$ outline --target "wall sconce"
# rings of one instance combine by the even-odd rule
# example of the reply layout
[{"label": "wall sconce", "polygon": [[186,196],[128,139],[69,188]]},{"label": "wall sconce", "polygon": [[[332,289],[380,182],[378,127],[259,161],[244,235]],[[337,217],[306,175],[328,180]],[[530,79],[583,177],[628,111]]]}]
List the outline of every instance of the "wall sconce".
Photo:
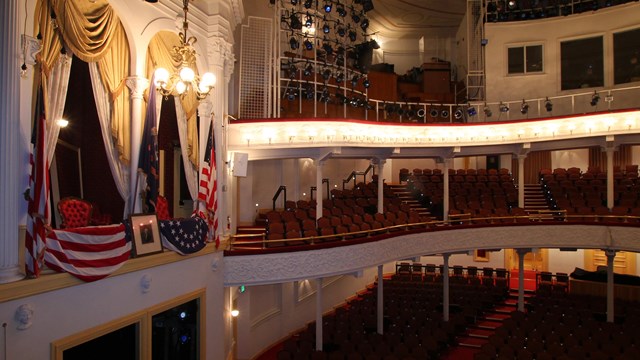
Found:
[{"label": "wall sconce", "polygon": [[61,118],[56,121],[56,125],[61,128],[66,128],[64,127],[68,126],[69,122],[68,120],[64,119]]},{"label": "wall sconce", "polygon": [[233,318],[235,318],[239,316],[239,310],[235,309],[232,309],[230,313]]}]

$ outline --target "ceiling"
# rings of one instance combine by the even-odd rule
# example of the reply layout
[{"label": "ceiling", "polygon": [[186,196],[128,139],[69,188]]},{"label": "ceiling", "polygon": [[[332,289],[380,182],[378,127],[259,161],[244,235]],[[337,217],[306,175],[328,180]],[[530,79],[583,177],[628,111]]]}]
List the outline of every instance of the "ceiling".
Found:
[{"label": "ceiling", "polygon": [[370,30],[386,38],[410,38],[455,36],[466,11],[467,0],[373,0],[374,9],[367,14],[371,22]]}]

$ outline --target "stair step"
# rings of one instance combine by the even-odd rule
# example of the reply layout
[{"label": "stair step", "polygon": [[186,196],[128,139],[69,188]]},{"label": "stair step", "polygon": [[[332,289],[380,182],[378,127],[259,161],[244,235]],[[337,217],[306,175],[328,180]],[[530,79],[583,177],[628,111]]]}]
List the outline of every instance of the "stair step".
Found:
[{"label": "stair step", "polygon": [[495,333],[495,331],[487,329],[477,328],[469,328],[467,332],[467,337],[472,337],[486,339],[491,335]]},{"label": "stair step", "polygon": [[517,304],[517,300],[516,303],[506,303],[502,306],[499,306],[495,307],[493,311],[497,312],[495,313],[506,314],[508,315],[515,310]]},{"label": "stair step", "polygon": [[489,341],[487,340],[482,338],[472,337],[462,337],[457,340],[459,346],[475,348],[482,348],[480,347]]},{"label": "stair step", "polygon": [[497,321],[485,319],[486,320],[481,320],[476,323],[475,326],[476,327],[481,329],[494,330],[499,327],[503,325],[501,321]]},{"label": "stair step", "polygon": [[494,312],[490,312],[486,314],[485,313],[484,319],[491,321],[500,322],[501,322],[505,319],[509,318],[512,316],[509,314],[500,313]]}]

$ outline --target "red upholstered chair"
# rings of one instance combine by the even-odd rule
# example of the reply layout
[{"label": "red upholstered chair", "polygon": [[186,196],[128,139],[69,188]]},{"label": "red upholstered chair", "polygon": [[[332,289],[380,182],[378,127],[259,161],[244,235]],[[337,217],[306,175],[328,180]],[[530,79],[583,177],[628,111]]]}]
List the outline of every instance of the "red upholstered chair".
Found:
[{"label": "red upholstered chair", "polygon": [[96,203],[92,203],[93,210],[90,222],[91,225],[99,226],[102,225],[107,225],[112,224],[112,219],[111,214],[106,213],[102,213]]},{"label": "red upholstered chair", "polygon": [[61,229],[72,228],[89,226],[92,214],[92,205],[87,201],[73,197],[62,198],[58,203],[58,208],[62,221],[60,225]]},{"label": "red upholstered chair", "polygon": [[158,195],[156,202],[156,212],[158,220],[168,220],[172,218],[169,211],[169,205],[167,199],[163,196],[162,195]]}]

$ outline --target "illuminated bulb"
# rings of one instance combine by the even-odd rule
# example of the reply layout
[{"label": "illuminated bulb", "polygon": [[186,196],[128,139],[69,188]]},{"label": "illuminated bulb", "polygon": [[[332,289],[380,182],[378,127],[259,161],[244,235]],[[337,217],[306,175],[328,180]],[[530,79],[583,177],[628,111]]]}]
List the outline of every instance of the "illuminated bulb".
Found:
[{"label": "illuminated bulb", "polygon": [[176,84],[175,89],[178,94],[183,94],[186,90],[187,86],[184,82],[180,81],[179,80]]},{"label": "illuminated bulb", "polygon": [[61,127],[59,128],[63,128],[67,126],[68,126],[69,121],[61,118],[56,121],[57,126]]},{"label": "illuminated bulb", "polygon": [[231,316],[234,317],[238,317],[239,315],[239,310],[235,309],[231,310]]},{"label": "illuminated bulb", "polygon": [[154,80],[155,86],[159,87],[163,87],[168,81],[170,75],[169,74],[168,70],[163,68],[157,68],[154,74]]},{"label": "illuminated bulb", "polygon": [[179,74],[182,81],[186,83],[191,82],[195,79],[195,74],[193,70],[188,67],[184,67],[180,69],[180,73]]},{"label": "illuminated bulb", "polygon": [[215,75],[213,73],[207,72],[205,73],[204,73],[201,80],[201,84],[205,84],[206,86],[211,87],[215,86],[217,80]]},{"label": "illuminated bulb", "polygon": [[625,124],[628,128],[629,129],[635,125],[635,120],[631,118],[629,118],[625,120]]},{"label": "illuminated bulb", "polygon": [[260,204],[256,203],[255,206],[258,207],[259,205]]}]

